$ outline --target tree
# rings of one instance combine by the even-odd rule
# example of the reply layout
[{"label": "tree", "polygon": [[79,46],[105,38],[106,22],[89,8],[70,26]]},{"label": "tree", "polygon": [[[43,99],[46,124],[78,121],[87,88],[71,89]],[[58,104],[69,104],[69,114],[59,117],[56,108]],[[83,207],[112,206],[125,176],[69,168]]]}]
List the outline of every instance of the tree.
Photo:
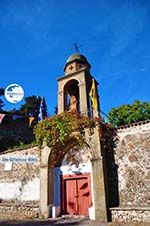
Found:
[{"label": "tree", "polygon": [[0,100],[0,111],[2,111],[2,107],[5,105],[1,99]]},{"label": "tree", "polygon": [[45,98],[42,98],[38,96],[33,95],[33,96],[26,97],[25,100],[25,104],[24,104],[20,107],[19,111],[27,116],[34,116],[37,120],[38,118],[39,111],[40,107],[40,103],[41,105],[42,110],[43,118],[47,117],[47,107],[46,103]]},{"label": "tree", "polygon": [[0,88],[0,96],[4,96],[4,88]]},{"label": "tree", "polygon": [[56,105],[54,110],[54,114],[57,115],[58,113],[58,105]]},{"label": "tree", "polygon": [[150,119],[150,103],[146,102],[141,102],[138,100],[136,100],[133,104],[129,105],[123,105],[117,108],[112,108],[108,114],[109,121],[114,125],[119,126],[128,124],[136,122],[143,121],[149,119]]},{"label": "tree", "polygon": [[47,107],[46,102],[44,96],[42,99],[42,110],[43,118],[47,117]]},{"label": "tree", "polygon": [[25,104],[22,105],[19,110],[21,110],[19,111],[27,116],[31,115],[37,118],[39,111],[39,109],[41,98],[38,97],[33,95],[33,96],[26,97],[25,100]]},{"label": "tree", "polygon": [[41,98],[38,97],[33,95],[34,96],[30,96],[25,98],[25,104],[23,104],[20,108],[20,112],[28,116],[28,115],[32,115],[36,117],[37,117],[39,110],[39,109]]},{"label": "tree", "polygon": [[[2,111],[2,107],[5,105],[3,101],[0,99],[0,111]],[[0,88],[0,96],[4,96],[4,88]]]}]

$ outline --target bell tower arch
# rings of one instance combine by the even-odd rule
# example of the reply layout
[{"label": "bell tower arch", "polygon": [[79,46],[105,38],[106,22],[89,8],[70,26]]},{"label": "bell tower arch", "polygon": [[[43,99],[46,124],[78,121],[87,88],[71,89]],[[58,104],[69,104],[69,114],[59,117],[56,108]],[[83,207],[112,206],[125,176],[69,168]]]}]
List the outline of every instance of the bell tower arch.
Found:
[{"label": "bell tower arch", "polygon": [[[64,67],[64,76],[58,78],[58,114],[63,112],[66,111],[76,111],[87,116],[91,117],[95,117],[99,116],[100,107],[99,106],[98,88],[98,83],[93,77],[90,72],[91,66],[85,56],[81,55],[83,54],[76,53],[76,54],[71,55],[67,60]],[[92,102],[90,97],[90,93],[92,86],[93,81],[94,81],[95,87],[95,99],[97,103],[96,111],[93,107]]]},{"label": "bell tower arch", "polygon": [[75,111],[79,112],[80,110],[79,93],[79,83],[76,79],[72,79],[70,80],[65,84],[64,89],[64,104],[65,102],[64,110],[67,111],[65,110],[71,111]]}]

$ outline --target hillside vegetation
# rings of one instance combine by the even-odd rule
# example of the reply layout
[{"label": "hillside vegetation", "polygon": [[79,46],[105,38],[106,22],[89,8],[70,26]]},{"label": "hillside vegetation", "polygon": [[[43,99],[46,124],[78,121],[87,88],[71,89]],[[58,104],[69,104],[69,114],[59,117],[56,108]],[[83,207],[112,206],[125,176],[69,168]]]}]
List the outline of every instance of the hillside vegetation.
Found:
[{"label": "hillside vegetation", "polygon": [[25,146],[23,145],[30,144],[35,140],[33,133],[33,128],[28,126],[28,119],[24,118],[22,118],[14,120],[9,116],[5,116],[2,123],[0,125],[0,152],[11,148]]}]

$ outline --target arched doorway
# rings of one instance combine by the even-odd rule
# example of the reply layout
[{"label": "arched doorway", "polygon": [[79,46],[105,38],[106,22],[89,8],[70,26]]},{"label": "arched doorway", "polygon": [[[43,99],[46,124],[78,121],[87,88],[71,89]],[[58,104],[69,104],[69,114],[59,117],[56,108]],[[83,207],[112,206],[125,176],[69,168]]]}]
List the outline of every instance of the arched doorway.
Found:
[{"label": "arched doorway", "polygon": [[[60,170],[59,180],[60,188],[57,194],[60,198],[59,199],[59,204],[61,208],[62,212],[72,214],[83,214],[87,215],[87,207],[91,219],[95,219],[103,221],[107,221],[106,209],[105,194],[104,186],[103,169],[103,165],[102,158],[99,157],[90,159],[90,156],[85,154],[84,150],[80,149],[77,153],[82,153],[82,155],[88,157],[88,161],[82,163],[82,172],[81,169],[81,165],[76,162],[76,164],[68,165],[67,171],[66,175],[62,174],[62,171]],[[46,218],[50,217],[50,210],[52,206],[57,205],[55,198],[55,192],[54,194],[55,185],[54,187],[55,182],[54,178],[55,178],[54,174],[55,168],[59,167],[59,170],[63,165],[63,161],[67,153],[74,147],[78,147],[78,142],[74,140],[66,141],[64,145],[60,144],[52,150],[46,146],[42,149],[41,154],[40,177],[40,215],[42,218]],[[63,181],[65,181],[64,186],[69,188],[72,181],[70,182],[69,178],[72,178],[74,181],[74,185],[71,185],[72,189],[77,190],[75,196],[78,191],[78,187],[82,188],[90,187],[89,191],[84,190],[83,197],[85,193],[88,198],[88,206],[86,203],[86,212],[82,212],[79,208],[80,202],[74,201],[74,206],[77,206],[77,209],[68,207],[66,203],[70,201],[70,197],[66,197],[66,190],[63,190],[61,179],[62,176],[64,176]],[[77,179],[82,179],[82,184],[78,183]],[[54,152],[56,154],[55,159],[51,158]],[[92,150],[95,150],[94,147],[93,145]],[[91,188],[91,194],[86,192],[90,192]],[[89,149],[90,153],[91,151],[90,147]],[[63,153],[60,156],[59,153]],[[64,198],[62,197],[64,194]]]},{"label": "arched doorway", "polygon": [[90,159],[90,151],[87,147],[85,148],[81,148],[77,146],[72,147],[69,151],[64,157],[62,161],[61,166],[57,167],[54,168],[54,201],[55,205],[60,206],[61,212],[61,214],[74,215],[81,215],[88,216],[89,214],[89,208],[93,206],[92,198],[91,179],[92,167]]},{"label": "arched doorway", "polygon": [[40,170],[41,174],[40,197],[40,207],[41,215],[44,219],[50,216],[50,209],[53,205],[61,208],[61,214],[78,215],[83,215],[87,216],[89,212],[89,208],[93,206],[93,192],[91,181],[92,170],[92,166],[90,158],[90,150],[88,147],[82,148],[78,146],[76,142],[70,140],[66,145],[56,148],[60,149],[55,152],[62,152],[62,153],[53,166],[51,162],[51,158],[53,150],[47,147],[44,147],[41,154],[41,165]]}]

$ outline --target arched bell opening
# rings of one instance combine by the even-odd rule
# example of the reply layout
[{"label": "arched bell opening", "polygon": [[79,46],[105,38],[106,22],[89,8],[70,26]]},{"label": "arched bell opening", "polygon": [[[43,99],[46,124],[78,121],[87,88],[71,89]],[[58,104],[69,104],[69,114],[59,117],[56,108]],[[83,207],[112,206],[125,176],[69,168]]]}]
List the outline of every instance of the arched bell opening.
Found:
[{"label": "arched bell opening", "polygon": [[65,111],[76,112],[80,112],[80,108],[79,95],[79,82],[77,80],[73,79],[69,81],[65,84],[64,89],[64,107]]}]

